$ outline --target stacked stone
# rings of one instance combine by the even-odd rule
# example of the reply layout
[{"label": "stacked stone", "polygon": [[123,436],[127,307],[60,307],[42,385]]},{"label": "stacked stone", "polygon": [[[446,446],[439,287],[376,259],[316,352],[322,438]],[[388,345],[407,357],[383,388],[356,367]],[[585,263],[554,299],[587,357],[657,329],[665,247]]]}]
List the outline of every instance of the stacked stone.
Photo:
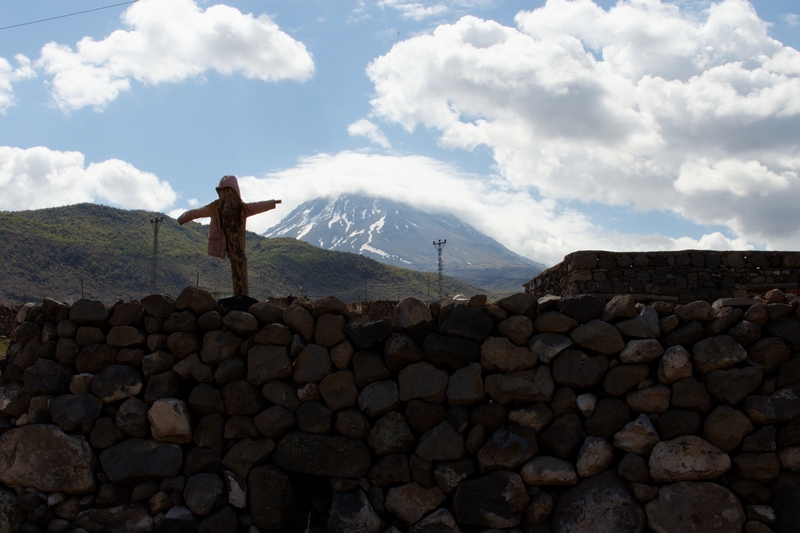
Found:
[{"label": "stacked stone", "polygon": [[526,292],[538,298],[546,294],[562,295],[591,294],[641,294],[665,296],[686,303],[697,300],[713,301],[720,298],[734,297],[736,289],[763,293],[776,286],[795,287],[800,279],[800,252],[732,251],[727,252],[713,251],[687,250],[675,252],[620,253],[601,251],[581,251],[567,255],[562,262],[539,274],[526,285]]},{"label": "stacked stone", "polygon": [[334,298],[296,301],[284,308],[260,301],[246,311],[226,310],[205,291],[188,288],[174,301],[157,295],[107,308],[100,302],[81,300],[70,306],[47,299],[22,309],[3,370],[0,401],[0,532],[295,531],[430,533],[442,531],[539,533],[594,532],[796,532],[800,519],[800,324],[797,298],[774,290],[764,300],[728,299],[715,302],[637,304],[631,296],[619,296],[606,303],[591,295],[537,300],[523,293],[489,304],[484,296],[438,306],[408,298],[395,307],[391,320],[352,321],[346,306]]}]

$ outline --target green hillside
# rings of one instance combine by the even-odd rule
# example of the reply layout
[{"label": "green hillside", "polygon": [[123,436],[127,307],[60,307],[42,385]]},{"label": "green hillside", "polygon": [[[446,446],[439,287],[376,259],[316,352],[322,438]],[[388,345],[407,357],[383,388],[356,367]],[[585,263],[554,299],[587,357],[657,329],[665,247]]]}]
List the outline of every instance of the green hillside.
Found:
[{"label": "green hillside", "polygon": [[[124,210],[93,204],[81,204],[66,207],[17,212],[0,212],[0,302],[19,303],[47,297],[71,302],[81,297],[81,279],[86,297],[110,302],[140,298],[151,292],[153,233],[150,219],[161,214],[149,212]],[[432,298],[436,291],[435,275],[389,266],[355,254],[326,251],[291,238],[265,238],[249,232],[247,253],[251,297],[262,299],[270,296],[305,295],[311,298],[333,295],[345,301],[363,299],[365,283],[369,300],[402,298],[412,296],[426,299],[429,289]],[[165,216],[159,235],[158,292],[176,297],[186,285],[196,285],[198,273],[200,286],[221,296],[229,295],[231,281],[229,261],[206,256],[208,227],[195,223],[179,226],[175,220]],[[453,278],[445,277],[444,288],[447,294],[463,293],[468,296],[484,291]]]}]

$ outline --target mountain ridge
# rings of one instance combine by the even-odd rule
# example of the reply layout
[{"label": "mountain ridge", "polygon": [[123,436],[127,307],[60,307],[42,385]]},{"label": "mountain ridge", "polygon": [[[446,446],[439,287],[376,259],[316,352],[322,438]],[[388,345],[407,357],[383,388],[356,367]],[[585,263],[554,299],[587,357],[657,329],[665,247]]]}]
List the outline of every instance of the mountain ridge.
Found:
[{"label": "mountain ridge", "polygon": [[518,292],[523,284],[548,267],[515,253],[452,214],[430,213],[407,204],[390,199],[356,194],[343,194],[336,197],[320,197],[301,204],[274,226],[262,234],[267,237],[293,237],[324,249],[347,251],[364,255],[385,263],[425,272],[437,271],[437,254],[432,242],[441,239],[447,240],[443,252],[443,265],[446,273],[473,285],[509,292]]},{"label": "mountain ridge", "polygon": [[[0,302],[21,303],[47,297],[71,302],[81,297],[81,284],[86,297],[113,303],[119,299],[135,299],[150,294],[153,236],[150,219],[163,214],[139,210],[125,210],[94,204],[79,204],[70,206],[28,211],[0,212],[0,282]],[[362,299],[365,282],[370,299],[392,299],[410,296],[426,299],[432,280],[430,275],[386,265],[356,254],[326,251],[295,239],[283,238],[269,239],[248,231],[247,250],[251,296],[260,299],[291,294],[313,297],[336,296],[345,301]],[[159,233],[158,292],[176,297],[186,285],[195,285],[199,274],[201,287],[223,295],[230,294],[230,262],[206,255],[208,227],[194,222],[181,226],[166,215]],[[447,276],[444,289],[450,294],[488,292]]]}]

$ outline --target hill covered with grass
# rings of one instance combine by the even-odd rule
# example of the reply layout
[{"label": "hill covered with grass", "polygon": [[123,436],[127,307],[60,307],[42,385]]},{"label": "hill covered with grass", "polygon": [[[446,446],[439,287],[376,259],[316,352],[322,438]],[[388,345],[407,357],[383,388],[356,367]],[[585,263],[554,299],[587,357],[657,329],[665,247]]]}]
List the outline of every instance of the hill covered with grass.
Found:
[{"label": "hill covered with grass", "polygon": [[[138,210],[123,210],[95,204],[80,204],[65,207],[15,212],[0,212],[0,302],[17,303],[48,297],[71,302],[81,297],[82,279],[85,297],[109,302],[139,298],[151,293],[153,242],[152,218],[162,214]],[[306,295],[311,298],[333,295],[345,301],[363,299],[366,284],[367,298],[371,300],[402,298],[412,296],[424,299],[436,293],[436,275],[386,265],[356,254],[323,250],[292,238],[265,238],[253,233],[247,233],[247,252],[251,297],[264,299],[269,296]],[[230,261],[206,256],[208,227],[195,223],[179,226],[175,220],[165,216],[159,232],[158,292],[176,297],[185,286],[196,284],[199,274],[199,285],[221,297],[231,294]],[[444,277],[445,293],[472,295],[485,291],[450,277]]]}]

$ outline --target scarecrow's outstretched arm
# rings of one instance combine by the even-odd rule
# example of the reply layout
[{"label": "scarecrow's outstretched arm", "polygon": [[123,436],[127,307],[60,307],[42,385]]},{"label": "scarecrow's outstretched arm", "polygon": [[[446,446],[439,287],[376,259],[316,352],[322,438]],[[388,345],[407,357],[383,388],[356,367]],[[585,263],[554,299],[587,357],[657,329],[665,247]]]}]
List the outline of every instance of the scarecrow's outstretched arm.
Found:
[{"label": "scarecrow's outstretched arm", "polygon": [[205,206],[187,211],[180,215],[177,220],[181,226],[188,222],[194,220],[198,218],[204,218],[211,217],[213,212],[213,203],[212,203]]},{"label": "scarecrow's outstretched arm", "polygon": [[267,201],[255,202],[246,204],[247,209],[246,216],[250,216],[258,214],[275,208],[277,203],[281,203],[281,200],[269,200]]}]

